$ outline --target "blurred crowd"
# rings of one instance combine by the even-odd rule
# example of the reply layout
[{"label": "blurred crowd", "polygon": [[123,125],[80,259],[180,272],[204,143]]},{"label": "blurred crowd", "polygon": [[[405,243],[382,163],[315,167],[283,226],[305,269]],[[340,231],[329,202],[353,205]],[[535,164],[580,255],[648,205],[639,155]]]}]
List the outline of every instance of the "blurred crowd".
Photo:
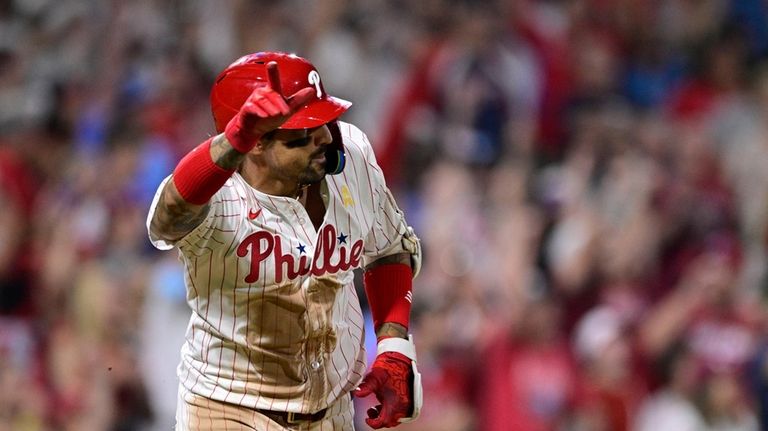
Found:
[{"label": "blurred crowd", "polygon": [[331,93],[356,103],[344,119],[360,126],[370,137],[389,183],[425,246],[425,266],[417,281],[412,321],[425,388],[425,405],[420,420],[399,430],[642,431],[746,431],[768,429],[768,168],[768,4],[761,0],[425,0],[305,1],[191,0],[0,0],[0,430],[166,430],[172,427],[176,398],[175,368],[188,316],[181,269],[174,252],[158,253],[147,242],[144,221],[153,192],[181,156],[214,132],[207,95],[216,73],[242,54],[262,50],[293,51],[314,61]]}]

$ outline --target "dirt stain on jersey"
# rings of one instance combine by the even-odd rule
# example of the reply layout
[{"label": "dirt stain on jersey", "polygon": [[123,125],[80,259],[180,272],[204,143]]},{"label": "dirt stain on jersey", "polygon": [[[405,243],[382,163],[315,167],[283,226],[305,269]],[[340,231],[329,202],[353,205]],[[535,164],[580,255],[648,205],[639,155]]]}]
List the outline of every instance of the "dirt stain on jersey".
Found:
[{"label": "dirt stain on jersey", "polygon": [[307,311],[306,316],[307,340],[305,353],[308,365],[309,388],[308,395],[308,401],[311,405],[322,406],[329,391],[327,375],[327,369],[331,354],[336,347],[337,341],[337,335],[333,323],[333,309],[337,294],[344,286],[333,276],[326,274],[310,278],[306,290]]}]

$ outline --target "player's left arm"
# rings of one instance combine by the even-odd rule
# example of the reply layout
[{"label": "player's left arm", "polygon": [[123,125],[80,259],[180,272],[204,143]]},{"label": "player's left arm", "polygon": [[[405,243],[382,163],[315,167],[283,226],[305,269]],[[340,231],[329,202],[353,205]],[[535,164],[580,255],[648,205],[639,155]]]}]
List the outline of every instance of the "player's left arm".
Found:
[{"label": "player's left arm", "polygon": [[361,398],[374,393],[380,403],[367,411],[366,423],[373,428],[393,427],[403,422],[410,422],[418,417],[422,403],[421,377],[417,370],[415,347],[408,333],[412,295],[412,282],[414,274],[413,256],[410,252],[405,251],[378,258],[365,265],[364,282],[366,294],[373,318],[377,339],[377,355],[369,373],[364,378],[354,395]]},{"label": "player's left arm", "polygon": [[364,257],[364,283],[377,337],[377,356],[368,373],[354,394],[360,398],[374,393],[380,404],[368,411],[367,424],[374,428],[393,427],[403,422],[410,422],[418,417],[422,403],[421,379],[417,369],[416,355],[412,337],[408,333],[412,299],[413,281],[421,267],[421,248],[419,240],[384,183],[382,176],[379,190],[375,215],[375,225],[367,240],[368,245]]}]

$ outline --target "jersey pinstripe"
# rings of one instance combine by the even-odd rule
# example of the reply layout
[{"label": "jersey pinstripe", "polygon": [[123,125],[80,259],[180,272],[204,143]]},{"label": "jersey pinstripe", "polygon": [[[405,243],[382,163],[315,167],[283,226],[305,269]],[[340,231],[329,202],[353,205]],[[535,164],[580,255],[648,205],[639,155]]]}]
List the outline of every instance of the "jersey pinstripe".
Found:
[{"label": "jersey pinstripe", "polygon": [[264,194],[250,187],[236,172],[211,199],[209,213],[201,224],[175,244],[161,240],[152,232],[150,224],[162,189],[170,177],[161,184],[150,209],[147,225],[151,242],[162,251],[177,247],[186,269],[187,302],[192,311],[177,373],[181,384],[193,394],[252,408],[309,413],[325,408],[358,385],[365,370],[365,354],[363,346],[363,319],[353,283],[353,270],[381,256],[403,251],[402,239],[406,226],[403,216],[390,194],[366,136],[354,126],[340,121],[340,129],[346,151],[347,165],[341,174],[325,177],[321,186],[326,212],[322,225],[316,230],[303,206],[295,199]]}]

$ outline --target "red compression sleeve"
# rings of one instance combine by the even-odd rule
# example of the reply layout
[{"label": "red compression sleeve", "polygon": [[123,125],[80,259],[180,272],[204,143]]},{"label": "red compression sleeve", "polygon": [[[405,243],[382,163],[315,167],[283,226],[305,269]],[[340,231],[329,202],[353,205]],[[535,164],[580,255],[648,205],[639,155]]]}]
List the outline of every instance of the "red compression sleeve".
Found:
[{"label": "red compression sleeve", "polygon": [[213,195],[219,190],[235,170],[227,170],[215,164],[210,155],[211,138],[194,149],[180,161],[173,173],[172,179],[181,196],[188,202],[197,205],[202,205],[208,202]]},{"label": "red compression sleeve", "polygon": [[412,270],[410,266],[402,263],[395,263],[382,265],[366,271],[364,275],[364,281],[365,289],[374,322],[374,328],[378,330],[383,323],[387,322],[398,323],[408,328],[412,297]]}]

